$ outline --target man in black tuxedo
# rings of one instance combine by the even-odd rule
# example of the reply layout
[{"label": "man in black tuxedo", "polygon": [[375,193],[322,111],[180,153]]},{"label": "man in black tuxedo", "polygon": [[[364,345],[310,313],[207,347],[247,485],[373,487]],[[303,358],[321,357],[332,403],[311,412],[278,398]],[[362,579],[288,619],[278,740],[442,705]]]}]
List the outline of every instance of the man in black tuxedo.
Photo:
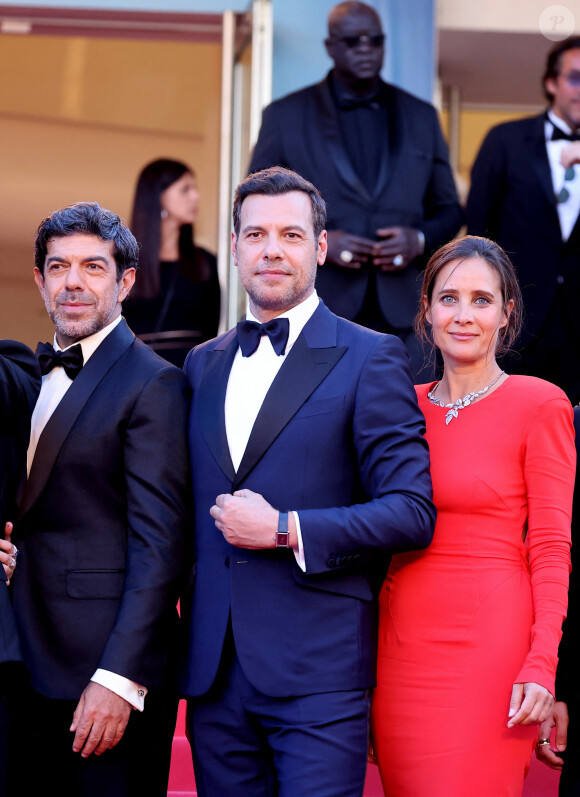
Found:
[{"label": "man in black tuxedo", "polygon": [[35,279],[55,329],[54,347],[40,343],[37,352],[44,378],[33,416],[28,460],[29,474],[13,535],[21,552],[14,580],[14,606],[26,666],[30,673],[30,688],[15,697],[17,727],[10,759],[11,794],[39,794],[52,782],[65,797],[84,795],[165,795],[177,703],[169,683],[172,641],[177,622],[176,605],[184,564],[190,507],[186,426],[188,390],[184,374],[135,338],[121,315],[121,304],[134,284],[138,245],[119,217],[93,203],[79,203],[54,213],[42,222],[36,236]]},{"label": "man in black tuxedo", "polygon": [[472,169],[472,183],[466,210],[468,233],[489,237],[498,242],[509,254],[516,268],[522,289],[526,314],[520,355],[510,358],[509,370],[544,378],[561,386],[575,404],[580,398],[580,328],[577,322],[577,298],[580,288],[580,168],[570,156],[571,141],[580,136],[580,36],[575,36],[557,43],[550,51],[543,80],[545,93],[550,103],[548,110],[538,116],[505,123],[493,128],[485,139]]},{"label": "man in black tuxedo", "polygon": [[[558,652],[559,658],[556,680],[556,698],[551,715],[540,727],[538,744],[536,750],[537,757],[552,768],[561,771],[559,797],[580,797],[580,683],[578,675],[578,664],[580,660],[580,450],[580,405],[574,408],[574,423],[576,435],[577,472],[573,503],[572,522],[572,566],[570,581],[567,617],[563,626],[563,633]],[[555,726],[556,730],[552,744],[548,743]]]},{"label": "man in black tuxedo", "polygon": [[316,187],[289,170],[274,167],[250,176],[238,186],[234,203],[233,257],[249,299],[248,317],[233,330],[192,350],[184,366],[194,392],[189,426],[196,525],[196,562],[190,599],[182,601],[189,640],[182,689],[189,698],[189,727],[198,793],[204,797],[269,797],[279,794],[307,797],[354,797],[363,793],[368,743],[369,690],[376,682],[377,595],[392,551],[425,547],[432,538],[434,516],[424,424],[411,381],[408,355],[400,340],[356,325],[331,313],[314,292],[315,275],[326,256],[325,207]]},{"label": "man in black tuxedo", "polygon": [[[342,2],[330,11],[326,48],[335,66],[323,81],[272,103],[264,112],[262,125],[250,166],[250,172],[277,165],[294,170],[318,187],[328,207],[328,259],[317,275],[317,292],[333,312],[377,331],[395,333],[407,344],[416,377],[424,366],[424,356],[411,327],[418,309],[419,273],[428,255],[456,234],[463,220],[436,111],[432,106],[380,79],[385,37],[376,10],[361,2]],[[428,368],[418,377],[425,382],[429,377]]]},{"label": "man in black tuxedo", "polygon": [[[14,518],[18,486],[25,477],[26,451],[30,433],[30,418],[40,387],[40,370],[32,351],[22,344],[11,340],[0,340],[0,528],[4,529],[6,522]],[[12,575],[16,559],[17,552],[8,534],[8,539],[0,539],[0,574],[0,796],[4,797],[7,768],[7,737],[8,717],[4,698],[15,682],[15,668],[21,660],[17,631],[7,590],[2,582],[6,582]]]}]

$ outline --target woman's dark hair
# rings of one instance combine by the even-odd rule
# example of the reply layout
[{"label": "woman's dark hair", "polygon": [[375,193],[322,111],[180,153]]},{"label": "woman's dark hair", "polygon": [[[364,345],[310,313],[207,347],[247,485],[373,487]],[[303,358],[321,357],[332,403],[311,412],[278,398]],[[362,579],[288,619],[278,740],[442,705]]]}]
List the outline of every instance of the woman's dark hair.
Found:
[{"label": "woman's dark hair", "polygon": [[113,253],[116,265],[117,281],[121,279],[126,269],[137,267],[139,249],[134,236],[118,215],[101,207],[97,202],[77,202],[53,213],[42,221],[37,230],[35,241],[35,265],[43,274],[47,250],[47,244],[50,239],[67,237],[74,234],[94,235],[104,241],[112,241],[114,245]]},{"label": "woman's dark hair", "polygon": [[580,36],[574,36],[563,40],[554,45],[548,54],[546,66],[542,81],[544,93],[549,102],[553,102],[554,96],[546,87],[546,81],[549,79],[556,79],[559,74],[561,66],[561,58],[564,52],[574,49],[580,49]]},{"label": "woman's dark hair", "polygon": [[[131,294],[133,299],[151,298],[157,296],[160,291],[160,266],[159,255],[161,244],[161,194],[185,174],[195,174],[191,167],[182,162],[170,159],[158,159],[145,166],[138,177],[135,194],[131,219],[131,229],[140,246],[139,269],[138,276]],[[179,245],[179,259],[183,269],[193,281],[207,279],[205,259],[199,257],[195,245],[192,225],[183,225],[180,230]]]},{"label": "woman's dark hair", "polygon": [[499,330],[496,350],[496,354],[502,354],[510,350],[521,331],[523,316],[523,302],[520,288],[513,265],[504,250],[496,243],[486,238],[474,236],[465,236],[458,239],[453,240],[439,249],[429,260],[425,269],[422,286],[419,312],[415,320],[415,330],[419,338],[433,345],[427,330],[427,313],[432,301],[434,287],[437,277],[442,269],[451,262],[457,260],[461,261],[473,258],[479,258],[488,264],[498,275],[502,297],[503,307],[506,308],[511,299],[514,305],[508,316],[508,324]]}]

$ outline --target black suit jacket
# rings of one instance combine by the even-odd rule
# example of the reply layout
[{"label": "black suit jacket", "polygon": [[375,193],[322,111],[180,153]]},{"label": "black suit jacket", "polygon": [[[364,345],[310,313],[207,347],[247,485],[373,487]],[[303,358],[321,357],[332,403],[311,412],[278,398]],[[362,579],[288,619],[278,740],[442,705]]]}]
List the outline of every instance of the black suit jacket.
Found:
[{"label": "black suit jacket", "polygon": [[21,636],[24,659],[30,671],[34,688],[51,698],[77,699],[99,666],[151,688],[161,685],[171,638],[176,629],[176,601],[182,572],[190,504],[186,423],[189,393],[183,372],[163,360],[135,337],[123,320],[94,352],[59,404],[40,436],[15,530],[21,553],[14,581],[14,605]]},{"label": "black suit jacket", "polygon": [[[16,495],[19,483],[25,476],[26,453],[30,434],[30,418],[40,387],[40,370],[32,351],[22,344],[11,340],[0,340],[0,536],[4,536],[5,521],[13,521],[16,516]],[[7,590],[1,582],[6,580],[4,569],[0,565],[0,662],[18,661],[20,657],[18,638]]]},{"label": "black suit jacket", "polygon": [[[277,165],[292,169],[313,183],[320,191],[327,204],[329,230],[340,229],[376,240],[376,229],[388,226],[405,226],[423,231],[426,241],[426,253],[430,253],[454,236],[462,223],[462,215],[448,159],[448,154],[434,107],[389,84],[381,82],[387,101],[389,132],[381,161],[377,166],[377,182],[371,196],[354,171],[342,140],[336,110],[327,79],[276,101],[264,110],[261,129],[250,166],[251,172]],[[377,272],[378,296],[383,315],[393,327],[410,329],[418,309],[419,272],[425,260],[418,260],[398,272]],[[327,263],[318,271],[316,288],[332,312],[352,320],[361,309],[369,278],[368,269],[352,270]]]},{"label": "black suit jacket", "polygon": [[[543,115],[505,123],[492,129],[485,138],[472,170],[472,183],[466,210],[468,233],[488,237],[496,241],[506,250],[516,267],[524,298],[525,326],[521,342],[524,346],[539,333],[554,300],[558,287],[562,286],[562,302],[569,296],[574,307],[580,288],[580,223],[578,219],[568,240],[564,243],[561,233],[545,140],[545,119]],[[557,309],[563,314],[568,310],[562,306]],[[577,339],[580,344],[580,332]]]},{"label": "black suit jacket", "polygon": [[580,685],[578,677],[578,664],[580,660],[580,406],[575,406],[574,411],[574,423],[576,435],[577,471],[573,501],[572,520],[572,568],[570,580],[567,617],[563,626],[563,634],[559,649],[559,660],[556,679],[556,698],[567,703],[571,722],[576,728],[580,728]]}]

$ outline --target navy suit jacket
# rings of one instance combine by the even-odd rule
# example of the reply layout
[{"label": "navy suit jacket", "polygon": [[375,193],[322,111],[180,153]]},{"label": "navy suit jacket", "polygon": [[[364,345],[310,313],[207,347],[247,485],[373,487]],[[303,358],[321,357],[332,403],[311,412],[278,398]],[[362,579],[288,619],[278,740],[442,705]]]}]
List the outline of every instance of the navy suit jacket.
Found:
[{"label": "navy suit jacket", "polygon": [[[463,219],[437,114],[433,106],[392,85],[380,82],[386,97],[389,129],[381,160],[377,165],[377,179],[374,191],[369,193],[355,172],[343,143],[337,114],[327,79],[274,102],[264,110],[261,129],[250,165],[251,172],[277,165],[296,171],[318,188],[327,204],[328,230],[340,229],[375,240],[377,229],[389,226],[405,226],[424,231],[427,255],[452,238],[460,228]],[[377,292],[383,315],[393,327],[411,329],[417,311],[423,259],[418,257],[410,266],[395,272],[377,272]],[[362,307],[369,277],[368,271],[343,268],[328,262],[317,273],[317,291],[332,311],[352,321]]]},{"label": "navy suit jacket", "polygon": [[99,666],[150,688],[162,685],[172,637],[176,632],[176,606],[183,571],[190,502],[189,460],[186,437],[189,390],[182,371],[166,362],[135,337],[123,320],[100,344],[63,397],[40,436],[14,533],[21,552],[14,580],[14,605],[24,656],[35,689],[51,698],[77,700]]},{"label": "navy suit jacket", "polygon": [[[197,696],[207,693],[216,677],[230,616],[237,653],[248,679],[266,695],[281,697],[372,687],[375,680],[376,636],[376,599],[391,552],[427,546],[432,537],[435,512],[431,499],[428,447],[423,437],[424,422],[411,381],[407,351],[398,338],[378,334],[333,315],[321,302],[286,358],[260,409],[238,471],[234,472],[226,437],[224,403],[230,370],[238,345],[235,329],[193,350],[186,361],[185,370],[193,389],[189,429],[196,518],[196,563],[190,597],[183,601],[189,643],[183,679],[183,694]],[[306,559],[306,573],[300,570],[291,549],[255,550],[235,548],[226,542],[208,513],[217,495],[243,488],[260,493],[279,511],[298,510]]]},{"label": "navy suit jacket", "polygon": [[[16,516],[16,495],[20,481],[25,478],[26,453],[29,440],[31,415],[39,392],[41,379],[38,363],[31,350],[22,344],[11,340],[0,340],[0,537],[4,536],[5,521],[14,521]],[[7,589],[2,582],[6,580],[4,569],[0,565],[0,663],[21,660],[17,634]]]},{"label": "navy suit jacket", "polygon": [[503,123],[490,131],[484,141],[472,169],[472,182],[466,210],[468,233],[488,237],[498,242],[507,252],[516,268],[524,299],[525,323],[520,345],[524,345],[538,334],[554,300],[558,285],[564,286],[564,296],[570,297],[571,308],[560,308],[562,313],[576,314],[577,297],[580,290],[580,218],[566,243],[562,238],[545,139],[545,115]]}]

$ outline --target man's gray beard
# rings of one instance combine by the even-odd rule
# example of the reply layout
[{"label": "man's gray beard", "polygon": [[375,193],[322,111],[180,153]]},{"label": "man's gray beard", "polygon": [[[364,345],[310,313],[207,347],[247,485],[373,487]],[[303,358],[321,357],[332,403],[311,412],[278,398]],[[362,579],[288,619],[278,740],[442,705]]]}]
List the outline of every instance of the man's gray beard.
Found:
[{"label": "man's gray beard", "polygon": [[53,311],[47,308],[48,314],[52,321],[58,336],[59,335],[79,340],[94,334],[104,328],[111,320],[117,304],[117,299],[118,293],[111,298],[110,305],[103,309],[94,318],[76,321],[72,320],[67,321],[61,318],[58,310]]}]

